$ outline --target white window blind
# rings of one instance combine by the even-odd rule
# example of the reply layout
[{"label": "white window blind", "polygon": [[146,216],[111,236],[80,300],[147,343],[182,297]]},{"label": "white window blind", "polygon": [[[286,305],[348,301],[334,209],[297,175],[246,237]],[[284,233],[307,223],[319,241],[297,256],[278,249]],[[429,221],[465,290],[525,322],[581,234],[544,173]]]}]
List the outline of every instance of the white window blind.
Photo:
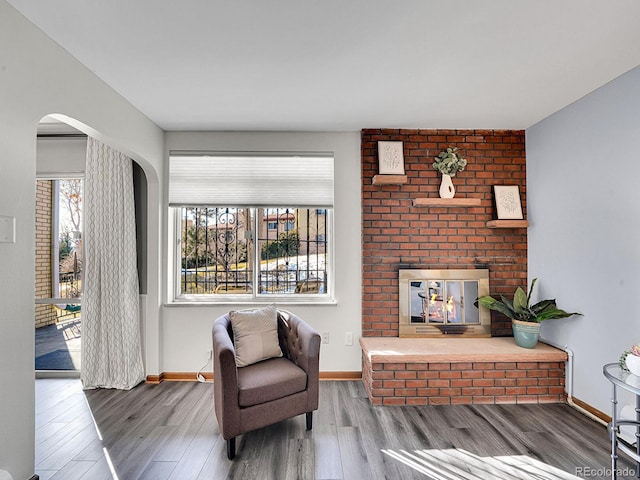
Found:
[{"label": "white window blind", "polygon": [[240,155],[218,154],[170,154],[169,190],[169,206],[193,206],[274,207],[278,206],[307,207],[333,207],[334,191],[334,160],[331,154],[301,155],[284,155],[246,154]]}]

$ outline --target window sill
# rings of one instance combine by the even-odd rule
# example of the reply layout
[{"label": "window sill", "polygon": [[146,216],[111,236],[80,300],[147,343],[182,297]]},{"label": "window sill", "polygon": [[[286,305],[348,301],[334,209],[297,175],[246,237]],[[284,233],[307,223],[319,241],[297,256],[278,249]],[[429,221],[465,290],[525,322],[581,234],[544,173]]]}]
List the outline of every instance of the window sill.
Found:
[{"label": "window sill", "polygon": [[164,307],[190,307],[194,306],[201,307],[205,306],[207,307],[231,305],[264,306],[263,305],[275,304],[279,306],[296,305],[302,305],[309,306],[313,305],[322,306],[326,306],[337,305],[337,301],[331,298],[313,299],[307,298],[293,299],[289,298],[255,299],[245,299],[236,297],[236,298],[210,300],[208,299],[191,299],[181,298],[170,301],[163,304]]}]

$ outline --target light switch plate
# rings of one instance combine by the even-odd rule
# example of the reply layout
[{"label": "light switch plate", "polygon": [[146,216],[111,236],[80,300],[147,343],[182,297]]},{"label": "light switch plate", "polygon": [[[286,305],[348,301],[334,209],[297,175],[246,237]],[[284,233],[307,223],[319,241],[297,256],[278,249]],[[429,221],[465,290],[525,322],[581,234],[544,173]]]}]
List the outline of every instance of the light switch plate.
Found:
[{"label": "light switch plate", "polygon": [[0,216],[0,243],[15,243],[15,225],[16,221],[15,217],[4,216]]}]

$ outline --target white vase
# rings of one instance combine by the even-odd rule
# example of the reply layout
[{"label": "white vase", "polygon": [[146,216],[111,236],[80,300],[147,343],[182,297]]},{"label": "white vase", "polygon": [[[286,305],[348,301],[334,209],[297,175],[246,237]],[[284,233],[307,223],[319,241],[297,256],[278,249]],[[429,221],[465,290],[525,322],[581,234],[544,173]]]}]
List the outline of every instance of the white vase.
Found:
[{"label": "white vase", "polygon": [[441,185],[440,184],[439,194],[441,198],[453,198],[455,194],[455,188],[452,181],[451,176],[447,174],[442,174]]},{"label": "white vase", "polygon": [[626,356],[625,362],[626,366],[632,374],[637,375],[635,376],[640,376],[640,357],[632,354],[631,353]]}]

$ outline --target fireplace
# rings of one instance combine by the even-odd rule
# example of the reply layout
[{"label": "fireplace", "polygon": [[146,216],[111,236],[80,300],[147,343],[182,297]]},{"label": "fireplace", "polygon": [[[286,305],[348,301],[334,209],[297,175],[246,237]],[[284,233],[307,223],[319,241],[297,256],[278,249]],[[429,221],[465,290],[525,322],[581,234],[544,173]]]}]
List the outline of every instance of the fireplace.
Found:
[{"label": "fireplace", "polygon": [[411,269],[400,269],[399,274],[399,337],[439,337],[444,336],[491,337],[490,312],[485,308],[474,305],[478,296],[489,295],[489,273],[487,269],[467,269],[461,270],[451,269],[433,270]]}]

